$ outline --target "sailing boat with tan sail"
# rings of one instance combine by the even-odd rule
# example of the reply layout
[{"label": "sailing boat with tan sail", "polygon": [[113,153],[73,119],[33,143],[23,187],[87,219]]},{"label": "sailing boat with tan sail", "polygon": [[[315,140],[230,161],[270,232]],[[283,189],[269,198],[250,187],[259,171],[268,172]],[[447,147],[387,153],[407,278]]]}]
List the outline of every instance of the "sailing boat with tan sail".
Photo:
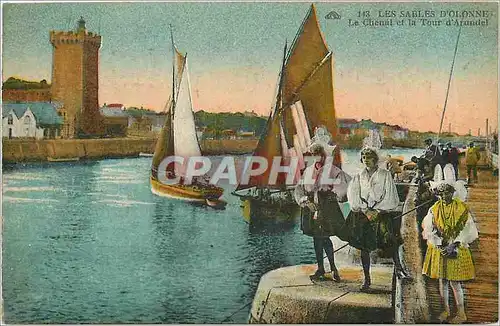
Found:
[{"label": "sailing boat with tan sail", "polygon": [[[191,157],[201,157],[201,152],[196,133],[191,97],[191,91],[188,70],[187,54],[182,54],[175,46],[172,35],[173,59],[173,71],[172,92],[167,107],[167,118],[157,141],[152,161],[150,180],[152,192],[156,195],[190,201],[205,203],[211,206],[216,206],[223,203],[218,199],[223,193],[223,189],[211,184],[206,180],[200,177],[189,182],[185,182],[185,165],[177,164],[169,164],[164,167],[161,163],[165,158],[177,156],[187,159]],[[161,182],[162,177],[179,180],[174,183]]]},{"label": "sailing boat with tan sail", "polygon": [[[285,47],[283,62],[279,78],[277,96],[264,133],[261,138],[253,155],[263,157],[268,161],[268,168],[264,174],[257,176],[251,177],[249,183],[244,185],[240,184],[232,194],[240,197],[242,202],[244,219],[251,224],[266,220],[273,221],[288,221],[293,219],[298,207],[293,200],[290,189],[284,182],[284,176],[278,177],[276,184],[271,184],[269,179],[273,158],[279,156],[285,158],[298,157],[299,165],[304,163],[303,155],[307,152],[312,139],[329,135],[331,140],[335,142],[337,134],[337,125],[334,102],[333,77],[333,56],[326,43],[318,22],[316,9],[313,3],[306,15],[288,52]],[[338,145],[333,153],[335,165],[340,166],[340,151]]]}]

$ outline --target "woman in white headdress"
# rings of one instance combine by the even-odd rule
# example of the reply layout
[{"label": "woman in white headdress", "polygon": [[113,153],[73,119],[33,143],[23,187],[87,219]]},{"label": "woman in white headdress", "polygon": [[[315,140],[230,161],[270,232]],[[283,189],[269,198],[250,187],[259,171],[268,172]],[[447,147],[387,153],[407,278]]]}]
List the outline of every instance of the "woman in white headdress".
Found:
[{"label": "woman in white headdress", "polygon": [[444,305],[444,309],[438,319],[443,322],[450,317],[449,294],[449,285],[451,286],[455,298],[457,309],[457,314],[450,322],[455,323],[462,323],[467,320],[464,303],[464,294],[461,282],[470,280],[474,278],[475,272],[469,244],[478,238],[478,231],[467,205],[460,199],[454,196],[456,183],[452,181],[443,180],[434,184],[439,199],[429,210],[422,223],[423,233],[423,238],[427,240],[427,248],[422,273],[430,278],[439,280],[439,291]]},{"label": "woman in white headdress", "polygon": [[323,279],[325,274],[323,251],[326,253],[330,266],[333,280],[340,281],[340,276],[335,265],[333,245],[329,237],[337,234],[344,223],[344,217],[339,205],[339,201],[346,201],[347,186],[351,178],[344,172],[333,164],[332,147],[326,143],[329,147],[328,153],[325,149],[325,143],[321,141],[316,141],[310,148],[310,153],[319,159],[305,169],[301,178],[295,189],[294,193],[296,201],[301,207],[301,229],[305,234],[313,237],[315,253],[318,268],[311,279]]},{"label": "woman in white headdress", "polygon": [[354,176],[348,188],[347,195],[351,209],[341,233],[341,240],[348,241],[351,246],[361,250],[361,258],[364,275],[364,282],[360,290],[368,290],[371,284],[370,271],[370,252],[376,249],[384,249],[389,251],[393,256],[396,272],[402,277],[406,276],[400,262],[398,254],[399,245],[402,244],[400,233],[400,219],[394,219],[399,213],[397,209],[399,205],[399,199],[396,186],[389,171],[378,166],[379,157],[375,149],[367,147],[361,151],[361,161],[364,165],[363,171]]},{"label": "woman in white headdress", "polygon": [[433,181],[430,182],[431,189],[435,189],[437,185],[438,185],[444,181],[453,186],[454,190],[453,198],[454,197],[458,198],[463,201],[466,201],[468,194],[466,186],[466,182],[462,180],[456,180],[456,173],[454,168],[452,164],[448,163],[442,169],[440,165],[436,165],[434,171]]}]

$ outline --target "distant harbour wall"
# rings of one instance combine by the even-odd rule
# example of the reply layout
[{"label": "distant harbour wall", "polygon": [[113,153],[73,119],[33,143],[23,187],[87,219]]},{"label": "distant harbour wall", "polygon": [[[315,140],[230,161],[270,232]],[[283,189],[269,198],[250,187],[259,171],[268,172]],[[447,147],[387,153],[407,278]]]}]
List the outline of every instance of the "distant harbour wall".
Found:
[{"label": "distant harbour wall", "polygon": [[119,138],[115,139],[68,139],[46,140],[16,140],[12,139],[8,140],[4,139],[2,145],[2,161],[5,163],[28,162],[41,162],[55,160],[90,159],[115,158],[138,156],[142,152],[153,152],[154,148],[154,140],[150,139],[136,139]]},{"label": "distant harbour wall", "polygon": [[[153,153],[155,146],[155,139],[125,138],[114,138],[112,139],[60,139],[52,140],[4,139],[2,145],[2,162],[7,163],[40,162],[51,161],[97,159],[112,158],[137,157],[141,153]],[[204,140],[200,142],[202,152],[206,155],[239,154],[252,153],[258,141],[253,139],[246,140]]]},{"label": "distant harbour wall", "polygon": [[[2,160],[4,163],[31,162],[39,162],[77,159],[81,160],[88,159],[118,158],[127,157],[137,157],[141,153],[153,153],[155,146],[155,139],[147,138],[115,138],[111,139],[62,139],[50,140],[4,139],[2,145]],[[211,139],[200,141],[201,149],[204,155],[231,155],[248,154],[252,153],[258,143],[258,139],[230,139],[216,140]],[[403,147],[417,147],[412,144],[405,142],[384,143],[388,149],[394,146]],[[361,143],[353,142],[341,142],[340,146],[347,149],[352,148],[360,148]]]}]

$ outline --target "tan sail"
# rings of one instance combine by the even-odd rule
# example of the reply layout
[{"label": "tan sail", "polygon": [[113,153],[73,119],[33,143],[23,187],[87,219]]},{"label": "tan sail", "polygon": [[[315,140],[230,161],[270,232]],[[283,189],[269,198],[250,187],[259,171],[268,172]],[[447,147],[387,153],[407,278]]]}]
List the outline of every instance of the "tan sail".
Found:
[{"label": "tan sail", "polygon": [[[156,143],[153,157],[152,162],[152,175],[156,180],[158,177],[158,167],[163,159],[168,156],[175,155],[174,150],[174,142],[172,130],[171,119],[171,109],[167,113],[167,118]],[[166,168],[171,172],[173,172],[173,165],[170,165]]]},{"label": "tan sail", "polygon": [[289,103],[293,100],[294,93],[310,74],[326,56],[329,51],[321,32],[317,18],[315,6],[313,4],[294,43],[289,53],[285,69],[284,96],[284,102]]},{"label": "tan sail", "polygon": [[[281,173],[279,174],[275,185],[269,185],[269,177],[274,157],[282,157],[282,147],[280,133],[280,124],[279,119],[270,116],[266,128],[265,135],[259,142],[253,156],[259,156],[265,158],[268,163],[268,168],[264,173],[257,176],[251,176],[247,185],[238,185],[236,191],[257,186],[264,186],[268,188],[280,189],[284,184],[284,180]],[[255,165],[253,169],[257,168]]]},{"label": "tan sail", "polygon": [[[285,128],[285,135],[288,143],[293,143],[293,135],[297,133],[291,111],[286,108],[300,99],[303,106],[306,119],[310,128],[314,126],[324,125],[335,139],[337,135],[337,131],[333,89],[333,60],[320,29],[314,4],[312,5],[292,48],[285,67],[285,77],[283,98],[285,105],[282,112]],[[314,134],[314,130],[309,130],[310,134]]]},{"label": "tan sail", "polygon": [[[333,60],[331,54],[318,68],[316,71],[303,86],[299,93],[299,97],[302,103],[304,110],[304,112],[310,126],[317,126],[324,125],[332,135],[335,140],[337,133],[337,125],[334,105],[333,78],[332,68],[333,70]],[[309,132],[313,135],[314,130]]]}]

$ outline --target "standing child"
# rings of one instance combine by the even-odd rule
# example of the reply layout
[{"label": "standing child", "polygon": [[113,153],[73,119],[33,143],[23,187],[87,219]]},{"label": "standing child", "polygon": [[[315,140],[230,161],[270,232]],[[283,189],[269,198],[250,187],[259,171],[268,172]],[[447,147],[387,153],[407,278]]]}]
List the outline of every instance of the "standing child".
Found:
[{"label": "standing child", "polygon": [[[304,234],[313,237],[314,247],[318,269],[311,278],[317,280],[325,279],[325,269],[324,265],[323,250],[326,254],[330,265],[333,280],[339,282],[341,279],[335,264],[333,244],[329,237],[337,235],[344,222],[343,214],[339,205],[339,201],[346,201],[347,187],[351,177],[333,164],[333,157],[327,154],[323,146],[318,143],[314,143],[311,147],[311,154],[320,159],[306,168],[301,179],[297,185],[294,192],[295,199],[301,208],[301,228]],[[334,182],[328,183],[323,183],[328,177]],[[328,156],[331,160],[326,160]]]},{"label": "standing child", "polygon": [[360,291],[368,291],[371,285],[370,268],[370,252],[379,249],[388,251],[392,254],[396,273],[402,278],[406,278],[407,274],[402,265],[399,254],[399,248],[402,243],[400,232],[401,219],[394,219],[401,213],[397,210],[399,205],[399,199],[396,186],[389,171],[378,166],[379,157],[376,150],[366,146],[361,152],[361,161],[364,166],[363,170],[354,176],[347,189],[347,197],[351,210],[339,235],[340,240],[348,241],[351,246],[361,250],[361,259],[364,275],[364,281]]}]

